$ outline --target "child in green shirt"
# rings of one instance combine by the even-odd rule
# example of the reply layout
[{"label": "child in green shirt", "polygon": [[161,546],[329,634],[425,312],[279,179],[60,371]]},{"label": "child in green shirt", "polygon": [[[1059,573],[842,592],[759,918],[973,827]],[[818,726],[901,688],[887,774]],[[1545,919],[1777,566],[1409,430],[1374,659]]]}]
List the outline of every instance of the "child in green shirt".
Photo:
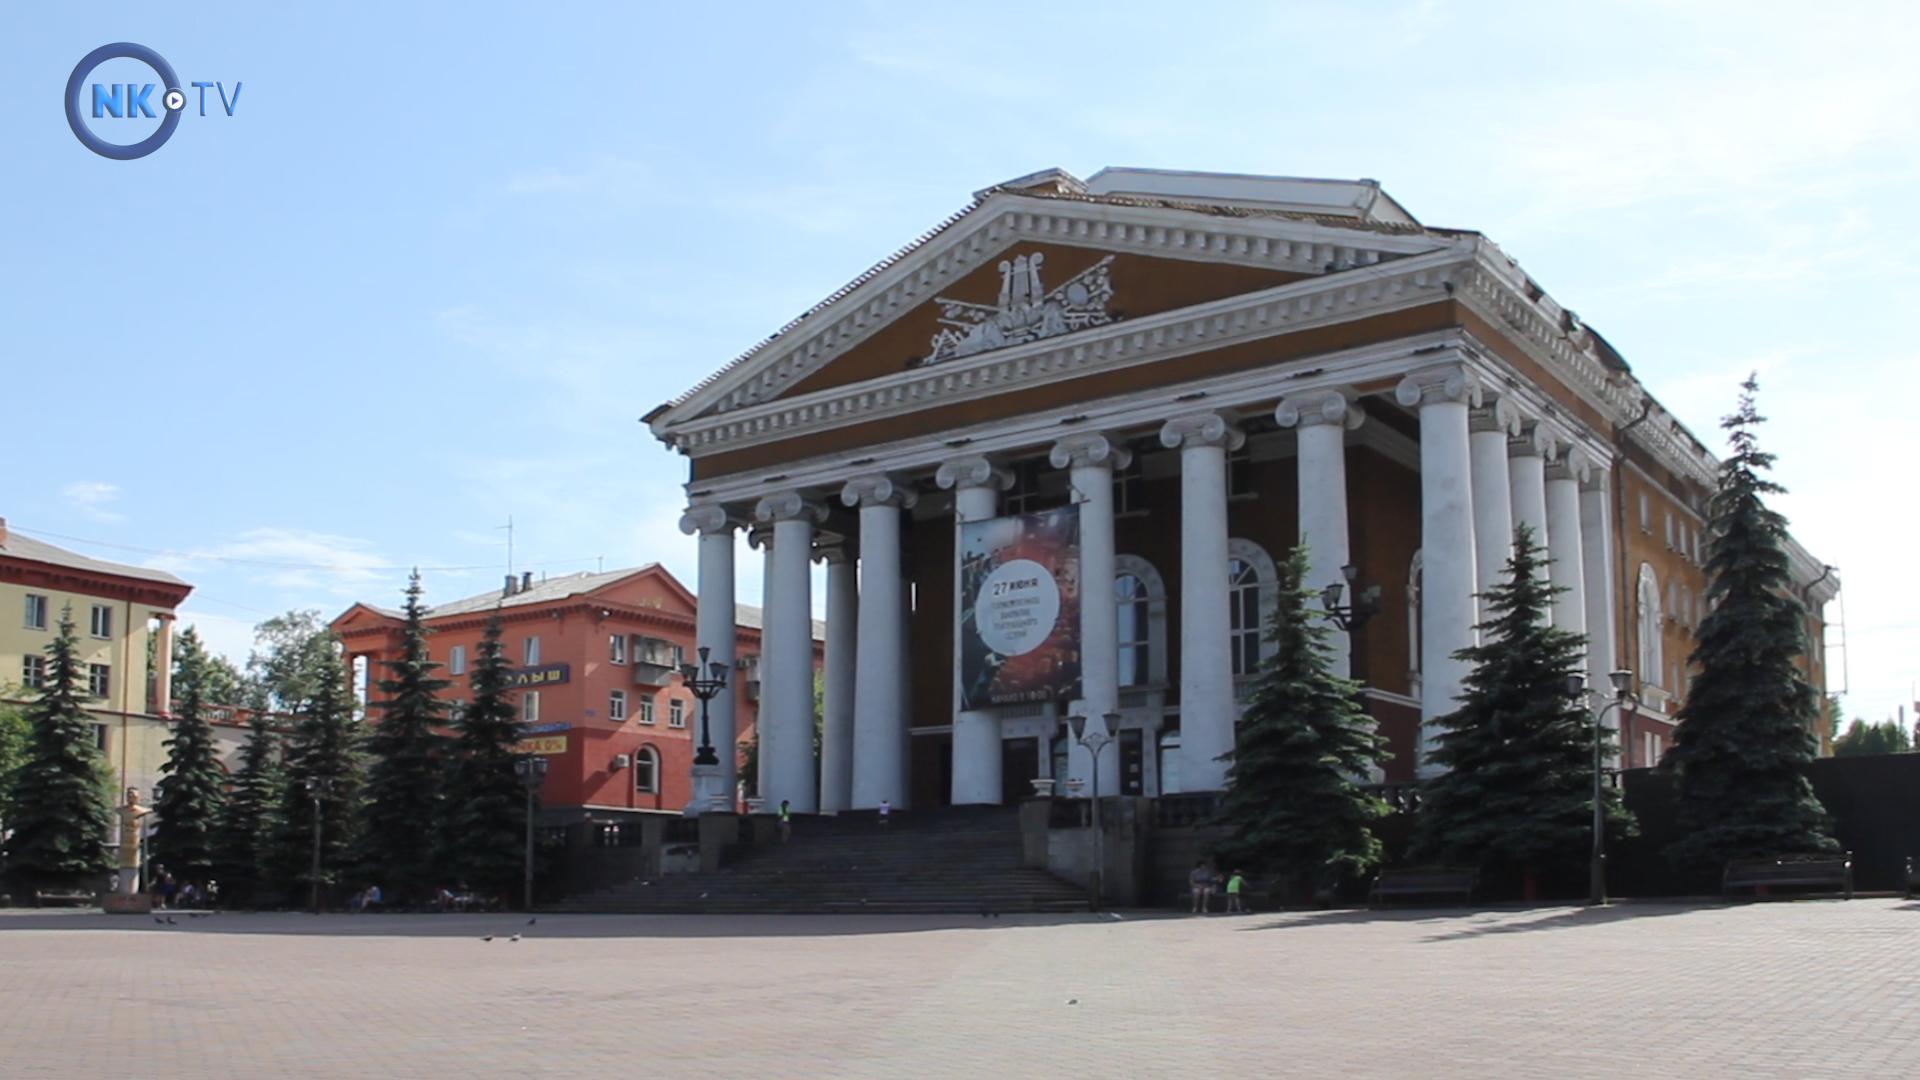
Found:
[{"label": "child in green shirt", "polygon": [[1226,883],[1227,907],[1227,913],[1244,913],[1245,909],[1242,904],[1242,894],[1245,883],[1244,873],[1240,870],[1234,870]]}]

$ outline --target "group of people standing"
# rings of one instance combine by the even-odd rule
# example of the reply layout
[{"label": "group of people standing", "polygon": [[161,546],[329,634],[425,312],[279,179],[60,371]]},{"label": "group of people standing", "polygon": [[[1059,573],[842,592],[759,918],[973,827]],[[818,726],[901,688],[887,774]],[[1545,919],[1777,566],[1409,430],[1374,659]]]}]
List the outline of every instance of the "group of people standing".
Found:
[{"label": "group of people standing", "polygon": [[1244,913],[1243,897],[1246,881],[1243,871],[1237,869],[1226,875],[1219,874],[1204,859],[1197,862],[1189,877],[1192,894],[1192,913],[1206,914],[1211,912],[1214,894],[1223,890],[1226,897],[1225,912],[1230,913]]}]

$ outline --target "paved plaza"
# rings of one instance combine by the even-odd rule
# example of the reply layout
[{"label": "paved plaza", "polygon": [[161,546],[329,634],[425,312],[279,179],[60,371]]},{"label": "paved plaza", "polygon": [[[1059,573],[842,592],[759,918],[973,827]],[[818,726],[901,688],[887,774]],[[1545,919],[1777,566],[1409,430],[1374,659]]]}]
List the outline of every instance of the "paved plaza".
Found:
[{"label": "paved plaza", "polygon": [[328,916],[222,914],[165,924],[88,912],[0,914],[0,1075],[12,1080],[227,1078],[707,1077],[746,1080],[794,1078],[1203,1077],[1894,1077],[1914,1074],[1920,1011],[1920,903],[1862,900],[1719,906],[1624,905],[1607,909],[1164,917],[796,917],[548,916]]}]

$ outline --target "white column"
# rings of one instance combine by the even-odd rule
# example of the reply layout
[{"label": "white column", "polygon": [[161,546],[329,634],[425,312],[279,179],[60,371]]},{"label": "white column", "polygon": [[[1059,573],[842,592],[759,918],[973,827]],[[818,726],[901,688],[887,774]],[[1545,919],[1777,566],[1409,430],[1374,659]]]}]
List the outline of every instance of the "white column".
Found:
[{"label": "white column", "polygon": [[1181,651],[1180,655],[1181,785],[1187,792],[1224,790],[1228,763],[1219,759],[1234,749],[1235,703],[1230,650],[1226,454],[1244,443],[1244,435],[1225,415],[1209,411],[1168,420],[1159,433],[1163,446],[1181,449]]},{"label": "white column", "polygon": [[968,522],[991,519],[997,512],[998,494],[1011,484],[1011,474],[983,457],[970,456],[943,463],[936,472],[936,481],[941,488],[954,490],[955,515],[953,609],[953,701],[951,801],[955,804],[996,804],[1002,801],[1002,757],[1000,712],[996,709],[962,709],[962,649],[964,612],[962,608],[960,571],[963,555],[960,539],[960,526]]},{"label": "white column", "polygon": [[[1308,548],[1309,570],[1304,585],[1316,593],[1333,583],[1343,586],[1348,604],[1354,600],[1353,585],[1345,580],[1343,569],[1351,562],[1345,458],[1345,433],[1360,426],[1366,415],[1340,391],[1324,391],[1283,400],[1275,410],[1275,420],[1283,426],[1297,430],[1298,513],[1300,541]],[[1333,651],[1331,669],[1341,677],[1350,674],[1350,634],[1329,625],[1328,643]]]},{"label": "white column", "polygon": [[859,509],[860,572],[854,677],[852,763],[849,807],[874,808],[885,798],[897,809],[908,806],[909,703],[904,672],[908,665],[907,612],[901,556],[901,514],[915,500],[910,490],[886,475],[855,477],[842,488],[842,504]]},{"label": "white column", "polygon": [[761,729],[760,749],[770,786],[761,792],[771,809],[788,799],[794,812],[811,813],[818,811],[816,760],[813,743],[813,657],[811,607],[811,563],[814,526],[825,517],[825,508],[790,490],[762,498],[756,508],[755,519],[773,524],[773,543],[769,563],[768,603],[763,626]]},{"label": "white column", "polygon": [[749,530],[748,541],[750,547],[757,547],[763,554],[760,652],[757,672],[760,684],[759,694],[756,704],[755,739],[757,747],[754,789],[763,800],[774,785],[770,754],[769,715],[765,706],[767,699],[767,617],[773,606],[774,590],[774,533],[769,525],[757,524]]},{"label": "white column", "polygon": [[[1579,493],[1586,625],[1588,640],[1588,685],[1605,693],[1610,692],[1609,674],[1619,663],[1616,652],[1614,615],[1616,607],[1612,574],[1611,489],[1609,472],[1595,468],[1591,470]],[[1615,723],[1614,714],[1609,713],[1608,724]]]},{"label": "white column", "polygon": [[1421,621],[1422,717],[1420,776],[1433,774],[1426,760],[1434,736],[1433,719],[1454,711],[1469,666],[1453,653],[1474,644],[1476,559],[1471,491],[1471,460],[1468,409],[1478,393],[1477,381],[1460,366],[1448,366],[1415,372],[1401,381],[1395,395],[1404,406],[1419,408],[1422,500],[1422,617]]},{"label": "white column", "polygon": [[172,653],[173,628],[176,616],[172,612],[156,613],[157,623],[153,652],[152,669],[154,693],[153,713],[165,717],[172,717],[171,705]]},{"label": "white column", "polygon": [[[1050,463],[1056,468],[1070,468],[1070,486],[1080,514],[1080,598],[1082,694],[1077,707],[1082,715],[1093,717],[1116,711],[1119,705],[1117,604],[1112,586],[1117,572],[1114,528],[1113,469],[1128,466],[1133,455],[1117,438],[1102,432],[1082,432],[1059,440],[1050,451]],[[1070,743],[1069,773],[1090,780],[1097,776],[1102,797],[1119,793],[1119,747],[1116,739],[1102,747],[1097,773],[1091,755],[1078,742]]]},{"label": "white column", "polygon": [[822,692],[820,810],[835,813],[851,807],[855,719],[858,582],[856,562],[843,546],[826,547],[821,554],[827,565],[826,624]]},{"label": "white column", "polygon": [[1513,524],[1515,528],[1526,524],[1533,530],[1533,542],[1544,549],[1549,543],[1550,524],[1546,509],[1544,467],[1546,459],[1551,456],[1554,439],[1542,424],[1527,422],[1522,425],[1522,433],[1508,442]]},{"label": "white column", "polygon": [[[708,662],[725,665],[729,685],[707,705],[707,727],[719,763],[707,769],[695,764],[691,804],[694,810],[733,810],[737,778],[735,705],[738,674],[736,667],[735,532],[737,523],[717,504],[692,507],[679,520],[682,533],[699,535],[697,583],[696,647],[708,649]],[[695,732],[697,752],[701,733]]]},{"label": "white column", "polygon": [[1579,450],[1569,445],[1546,467],[1545,476],[1548,529],[1549,581],[1556,590],[1551,611],[1552,622],[1555,627],[1576,634],[1586,634],[1585,594],[1579,485],[1588,470]]},{"label": "white column", "polygon": [[[1505,568],[1512,555],[1514,523],[1508,440],[1518,433],[1518,416],[1510,404],[1501,399],[1470,411],[1470,448],[1478,592],[1484,594],[1504,579]],[[1490,615],[1484,598],[1477,607],[1479,620],[1484,623]]]}]

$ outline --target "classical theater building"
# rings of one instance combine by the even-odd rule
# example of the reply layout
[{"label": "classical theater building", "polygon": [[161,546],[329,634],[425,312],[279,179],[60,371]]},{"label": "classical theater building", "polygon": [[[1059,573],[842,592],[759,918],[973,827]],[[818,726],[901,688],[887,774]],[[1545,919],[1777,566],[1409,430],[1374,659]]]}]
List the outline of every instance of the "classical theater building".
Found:
[{"label": "classical theater building", "polygon": [[[1627,766],[1656,761],[1685,692],[1692,631],[1703,615],[1703,516],[1718,460],[1650,396],[1618,353],[1482,234],[1424,226],[1374,183],[1109,168],[1083,181],[1056,169],[1000,184],[648,418],[654,434],[690,459],[685,532],[699,536],[699,641],[732,663],[736,535],[745,530],[766,561],[760,772],[762,794],[800,810],[1006,802],[1031,793],[1033,779],[1097,781],[1102,795],[1221,790],[1242,697],[1262,661],[1278,561],[1304,542],[1315,589],[1332,584],[1377,614],[1334,640],[1392,747],[1384,780],[1421,776],[1432,719],[1452,710],[1466,671],[1454,652],[1475,642],[1479,590],[1501,574],[1517,524],[1530,524],[1551,555],[1555,623],[1587,636],[1592,680],[1631,668],[1643,706],[1621,731]],[[958,676],[965,662],[966,524],[1076,506],[1078,535],[1059,576],[1078,668],[1074,694],[983,705]],[[1819,611],[1839,583],[1796,546],[1793,572],[1810,609],[1808,676],[1824,687]],[[810,655],[811,563],[826,562],[824,698],[816,758]],[[1097,767],[1061,721],[1070,714],[1117,718]],[[731,716],[716,712],[716,742],[731,741]]]}]

